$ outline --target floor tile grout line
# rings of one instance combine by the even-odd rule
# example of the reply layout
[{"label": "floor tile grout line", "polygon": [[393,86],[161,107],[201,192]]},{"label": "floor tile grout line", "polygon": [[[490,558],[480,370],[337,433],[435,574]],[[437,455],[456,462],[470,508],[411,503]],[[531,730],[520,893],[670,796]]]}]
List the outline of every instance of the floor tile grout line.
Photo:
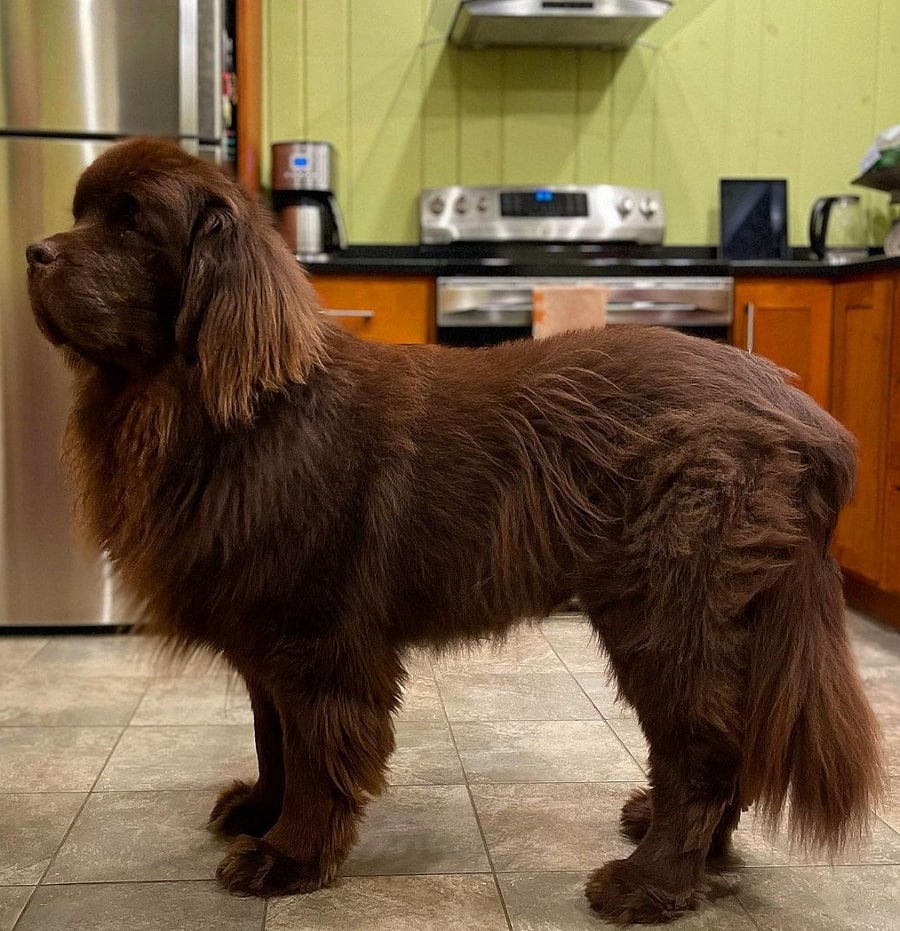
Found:
[{"label": "floor tile grout line", "polygon": [[[597,711],[601,718],[607,725],[621,746],[646,778],[646,771],[645,767],[636,757],[612,725],[607,717],[596,703],[586,691],[575,673],[570,670],[568,665],[564,659],[557,650],[555,646],[541,630],[542,634],[552,650],[576,684],[579,689]],[[598,645],[598,655],[601,648]]]},{"label": "floor tile grout line", "polygon": [[464,766],[455,737],[439,683],[435,680],[435,685],[440,705],[450,734],[450,738],[457,756],[462,774],[467,795],[487,860],[495,890],[509,931],[513,931],[513,925],[502,890],[492,856],[473,795],[468,775]]},{"label": "floor tile grout line", "polygon": [[[45,880],[54,862],[59,855],[78,820],[84,811],[103,773],[120,743],[128,727],[127,722],[121,729],[113,745],[102,764],[99,768],[93,782],[85,795],[82,803],[74,817],[69,824],[60,841],[49,860],[47,865],[35,887],[41,887],[45,885]],[[133,718],[150,685],[148,680],[132,711],[129,721]]]},{"label": "floor tile grout line", "polygon": [[30,888],[29,894],[16,920],[9,931],[16,931],[25,915],[27,910],[39,887],[36,883],[35,885]]},{"label": "floor tile grout line", "polygon": [[752,926],[757,931],[762,931],[762,926],[757,921],[740,897],[739,890],[736,890],[730,894],[737,904],[738,908],[745,915]]},{"label": "floor tile grout line", "polygon": [[900,831],[896,828],[881,815],[875,811],[874,815],[875,821],[882,823],[886,827],[892,832],[900,837]]},{"label": "floor tile grout line", "polygon": [[[524,869],[520,868],[490,871],[482,868],[412,872],[363,872],[341,873],[339,879],[346,880],[378,878],[443,876],[450,875],[471,876],[475,875],[503,877],[536,874],[542,875],[589,874],[595,866],[569,866],[557,869],[537,868]],[[828,871],[869,870],[886,870],[900,868],[900,861],[887,861],[872,863],[846,863],[832,866],[824,863],[808,864],[780,863],[776,864],[734,865],[727,872],[741,876],[763,871]],[[204,884],[219,887],[214,879],[203,877],[179,878],[110,879],[63,881],[32,886],[25,884],[17,884],[0,888],[58,888],[78,886],[112,886],[186,884]],[[733,891],[722,897],[740,896],[740,891]]]}]

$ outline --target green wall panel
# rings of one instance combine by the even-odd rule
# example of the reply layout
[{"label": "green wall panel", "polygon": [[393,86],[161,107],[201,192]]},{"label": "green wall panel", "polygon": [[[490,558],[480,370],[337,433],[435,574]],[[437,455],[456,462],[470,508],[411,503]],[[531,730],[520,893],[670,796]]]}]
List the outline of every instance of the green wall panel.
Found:
[{"label": "green wall panel", "polygon": [[854,190],[864,195],[874,240],[883,233],[887,197],[849,186],[861,156],[877,131],[900,121],[900,0],[682,0],[629,51],[459,49],[447,45],[429,20],[430,0],[266,0],[265,141],[311,137],[331,141],[339,152],[337,191],[353,242],[413,242],[418,239],[416,195],[422,187],[458,183],[587,183],[608,181],[661,188],[668,210],[668,244],[715,243],[718,233],[718,178],[725,176],[785,176],[789,181],[791,243],[805,243],[808,209],[817,195]]}]

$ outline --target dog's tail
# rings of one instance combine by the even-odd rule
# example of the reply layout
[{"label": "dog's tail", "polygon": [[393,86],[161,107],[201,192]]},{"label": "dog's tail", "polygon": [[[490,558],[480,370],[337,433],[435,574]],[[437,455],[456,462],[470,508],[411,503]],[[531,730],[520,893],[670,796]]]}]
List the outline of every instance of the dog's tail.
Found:
[{"label": "dog's tail", "polygon": [[852,491],[855,452],[848,434],[840,432],[804,451],[810,477],[801,492],[810,536],[795,552],[792,564],[772,587],[759,594],[752,605],[756,623],[751,659],[749,709],[740,782],[743,805],[756,803],[757,809],[772,827],[779,822],[785,803],[789,803],[788,820],[792,836],[805,849],[824,848],[832,854],[866,833],[875,803],[884,789],[879,727],[862,690],[847,637],[840,572],[826,550],[839,513]]}]

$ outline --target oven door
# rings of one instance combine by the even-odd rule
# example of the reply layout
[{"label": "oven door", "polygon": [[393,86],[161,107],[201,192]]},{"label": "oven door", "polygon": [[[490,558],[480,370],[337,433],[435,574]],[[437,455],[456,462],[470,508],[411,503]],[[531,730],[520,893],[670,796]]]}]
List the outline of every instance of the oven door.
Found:
[{"label": "oven door", "polygon": [[531,327],[534,290],[543,286],[563,287],[600,286],[608,289],[607,317],[609,325],[623,324],[656,325],[701,329],[709,327],[729,326],[733,318],[732,293],[734,279],[721,277],[713,278],[511,278],[497,277],[465,278],[446,277],[438,279],[437,300],[437,324],[439,328],[472,327]]},{"label": "oven door", "polygon": [[534,289],[543,286],[564,287],[601,286],[608,288],[607,324],[657,325],[670,327],[717,339],[727,339],[733,316],[733,279],[724,277],[708,278],[515,278],[493,277],[465,278],[446,277],[437,279],[437,331],[439,343],[460,345],[483,345],[531,335]]}]

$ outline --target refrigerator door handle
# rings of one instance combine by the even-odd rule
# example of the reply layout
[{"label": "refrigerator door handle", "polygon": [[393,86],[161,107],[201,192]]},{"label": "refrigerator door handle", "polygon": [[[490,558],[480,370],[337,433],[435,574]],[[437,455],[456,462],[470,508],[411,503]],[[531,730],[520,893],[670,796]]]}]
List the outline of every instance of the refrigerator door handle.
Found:
[{"label": "refrigerator door handle", "polygon": [[196,138],[199,134],[199,105],[198,0],[179,0],[179,136],[184,137]]},{"label": "refrigerator door handle", "polygon": [[196,0],[197,11],[198,35],[197,45],[198,67],[196,84],[198,104],[197,117],[197,133],[201,143],[221,144],[224,134],[223,95],[223,54],[224,8],[223,0]]}]

